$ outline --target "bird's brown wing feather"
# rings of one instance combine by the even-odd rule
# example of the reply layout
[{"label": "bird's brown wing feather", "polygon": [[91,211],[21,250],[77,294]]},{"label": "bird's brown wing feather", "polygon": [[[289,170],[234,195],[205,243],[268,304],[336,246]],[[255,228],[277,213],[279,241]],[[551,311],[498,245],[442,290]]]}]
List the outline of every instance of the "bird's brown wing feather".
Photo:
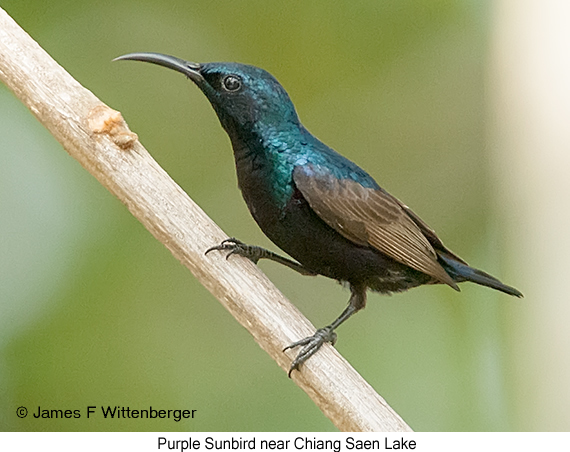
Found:
[{"label": "bird's brown wing feather", "polygon": [[[457,289],[457,285],[438,262],[436,252],[416,222],[409,215],[406,207],[395,198],[383,190],[366,188],[351,179],[339,179],[328,173],[308,171],[306,167],[296,167],[293,173],[293,178],[297,187],[312,208],[322,220],[346,238],[361,246],[371,246],[401,263],[434,277],[438,281]],[[414,214],[415,219],[422,221]]]}]

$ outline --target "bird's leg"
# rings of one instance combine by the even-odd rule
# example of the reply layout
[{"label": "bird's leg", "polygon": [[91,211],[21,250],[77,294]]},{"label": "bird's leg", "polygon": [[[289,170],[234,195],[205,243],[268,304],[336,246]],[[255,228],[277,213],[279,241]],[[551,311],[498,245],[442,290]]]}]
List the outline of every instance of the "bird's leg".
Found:
[{"label": "bird's leg", "polygon": [[214,250],[223,251],[225,250],[230,251],[226,256],[226,260],[231,255],[236,254],[250,259],[253,263],[257,264],[260,259],[266,259],[274,261],[284,265],[294,270],[303,275],[312,276],[317,274],[307,269],[297,262],[281,256],[271,251],[258,246],[248,245],[234,238],[230,238],[221,242],[221,244],[210,248],[206,250],[205,255]]},{"label": "bird's leg", "polygon": [[348,306],[336,320],[326,327],[318,329],[313,336],[308,337],[293,343],[286,347],[283,351],[294,348],[298,346],[304,346],[293,361],[289,370],[288,375],[290,377],[293,370],[298,370],[300,366],[319,350],[324,343],[329,342],[334,346],[337,336],[335,329],[354,314],[365,307],[366,301],[366,286],[355,286],[351,285],[351,295]]}]

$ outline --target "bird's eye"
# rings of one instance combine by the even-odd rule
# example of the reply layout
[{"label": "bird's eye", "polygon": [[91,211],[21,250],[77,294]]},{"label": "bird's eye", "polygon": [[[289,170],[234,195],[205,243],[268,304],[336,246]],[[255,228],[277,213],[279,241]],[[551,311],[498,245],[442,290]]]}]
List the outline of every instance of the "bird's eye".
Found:
[{"label": "bird's eye", "polygon": [[234,75],[227,75],[223,80],[223,86],[226,90],[230,92],[234,92],[240,89],[242,85],[241,79],[238,77]]}]

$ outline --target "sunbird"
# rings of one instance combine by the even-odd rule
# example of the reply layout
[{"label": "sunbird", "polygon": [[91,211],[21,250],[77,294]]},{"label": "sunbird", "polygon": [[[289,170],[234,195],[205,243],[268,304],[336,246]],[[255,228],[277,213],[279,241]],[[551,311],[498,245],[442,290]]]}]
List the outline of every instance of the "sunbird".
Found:
[{"label": "sunbird", "polygon": [[225,251],[246,257],[256,263],[262,258],[276,261],[304,275],[322,275],[349,285],[351,293],[347,308],[331,324],[317,330],[313,335],[290,344],[284,350],[302,347],[290,366],[289,377],[325,343],[335,344],[337,337],[336,328],[366,305],[367,290],[383,293],[401,292],[423,284],[445,284],[459,292],[458,282],[470,281],[521,298],[522,293],[484,272],[472,267],[445,246],[433,230],[407,206],[383,189],[367,172],[320,141],[302,125],[290,97],[278,81],[265,70],[249,65],[228,62],[194,63],[164,54],[143,52],[124,55],[114,60],[133,60],[153,63],[182,73],[197,85],[210,102],[232,144],[239,188],[251,214],[263,232],[271,241],[295,260],[284,257],[263,248],[246,244],[232,237],[205,251]]}]

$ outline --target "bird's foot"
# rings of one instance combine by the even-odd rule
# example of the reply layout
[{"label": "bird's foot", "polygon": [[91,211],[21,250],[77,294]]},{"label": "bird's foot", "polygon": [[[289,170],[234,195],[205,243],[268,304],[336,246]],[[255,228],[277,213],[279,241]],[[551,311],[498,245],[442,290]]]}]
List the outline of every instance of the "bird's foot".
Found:
[{"label": "bird's foot", "polygon": [[337,339],[337,335],[332,326],[328,326],[323,328],[318,329],[313,336],[308,337],[293,343],[286,347],[285,347],[283,351],[294,348],[298,346],[303,346],[297,357],[293,360],[287,376],[291,377],[291,373],[295,370],[299,370],[300,366],[305,362],[321,348],[324,343],[330,343],[334,346]]},{"label": "bird's foot", "polygon": [[256,246],[248,245],[235,238],[229,238],[222,241],[220,245],[212,247],[205,251],[205,255],[214,250],[221,251],[230,251],[226,256],[226,260],[232,255],[236,254],[250,259],[256,265],[260,258],[264,257],[265,251],[264,249]]},{"label": "bird's foot", "polygon": [[300,264],[292,260],[279,255],[271,251],[258,246],[248,245],[234,238],[230,238],[221,242],[221,244],[210,248],[206,250],[205,254],[215,250],[223,251],[225,250],[230,252],[226,255],[226,259],[234,254],[246,257],[254,263],[257,264],[260,259],[268,259],[286,266],[298,272],[303,275],[315,276],[316,273],[306,268]]}]

